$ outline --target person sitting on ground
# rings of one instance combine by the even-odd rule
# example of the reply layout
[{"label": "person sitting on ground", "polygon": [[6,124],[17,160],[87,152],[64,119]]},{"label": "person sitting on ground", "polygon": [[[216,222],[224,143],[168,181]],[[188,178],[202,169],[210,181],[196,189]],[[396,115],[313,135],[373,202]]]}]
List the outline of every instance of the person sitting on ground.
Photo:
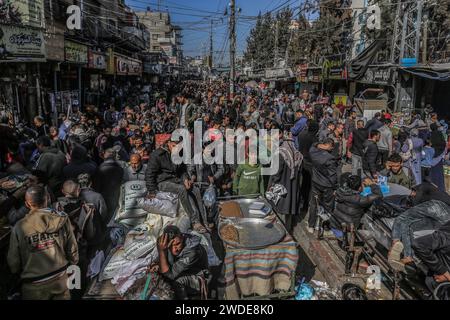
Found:
[{"label": "person sitting on ground", "polygon": [[159,271],[172,285],[178,300],[187,300],[189,292],[199,293],[207,295],[207,284],[210,278],[207,253],[205,249],[201,244],[201,238],[195,235],[181,233],[179,228],[172,225],[165,228],[162,236],[158,238],[157,246],[159,257]]},{"label": "person sitting on ground", "polygon": [[49,196],[44,187],[38,186],[33,186],[26,191],[25,198],[26,206],[31,210],[22,220],[18,222],[12,230],[7,260],[12,273],[20,275],[22,286],[22,300],[53,300],[70,299],[70,293],[67,285],[68,279],[66,272],[68,265],[76,265],[78,261],[78,248],[75,236],[69,218],[66,214],[49,209]]},{"label": "person sitting on ground", "polygon": [[[355,175],[351,175],[343,182],[336,192],[336,205],[332,215],[336,220],[332,225],[335,229],[340,229],[344,223],[349,227],[352,223],[356,229],[359,227],[361,219],[367,210],[373,203],[375,201],[383,197],[380,187],[373,180],[365,178],[363,182],[360,176]],[[370,195],[366,196],[361,195],[364,187],[370,187],[372,193]]]},{"label": "person sitting on ground", "polygon": [[143,164],[141,156],[139,154],[135,153],[130,156],[130,161],[125,166],[124,171],[123,182],[134,181],[141,180],[139,181],[144,181],[145,179],[145,173],[147,169],[147,165]]},{"label": "person sitting on ground", "polygon": [[409,189],[415,186],[415,181],[414,176],[409,168],[404,167],[402,157],[398,154],[392,154],[388,159],[386,163],[386,168],[380,172],[380,175],[387,177],[388,183],[397,184]]}]

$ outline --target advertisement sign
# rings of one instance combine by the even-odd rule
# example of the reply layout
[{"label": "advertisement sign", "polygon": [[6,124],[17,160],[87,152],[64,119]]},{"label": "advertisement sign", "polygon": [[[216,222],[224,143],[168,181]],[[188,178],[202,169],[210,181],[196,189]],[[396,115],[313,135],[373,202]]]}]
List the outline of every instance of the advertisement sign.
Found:
[{"label": "advertisement sign", "polygon": [[142,63],[141,61],[126,57],[115,54],[115,58],[116,74],[119,75],[139,75],[139,77],[142,73]]},{"label": "advertisement sign", "polygon": [[392,67],[369,67],[366,72],[363,78],[357,82],[370,84],[383,85],[389,85],[393,83],[393,78],[394,74],[393,69]]},{"label": "advertisement sign", "polygon": [[291,78],[295,76],[290,68],[281,68],[279,69],[267,69],[265,72],[265,77],[268,79],[287,78]]},{"label": "advertisement sign", "polygon": [[0,62],[46,62],[46,53],[43,32],[39,30],[34,30],[22,27],[0,25]]},{"label": "advertisement sign", "polygon": [[321,82],[322,78],[322,72],[321,68],[315,68],[313,69],[308,69],[308,82]]},{"label": "advertisement sign", "polygon": [[297,80],[304,83],[308,82],[308,64],[302,64],[297,66]]},{"label": "advertisement sign", "polygon": [[326,79],[343,80],[347,79],[346,78],[346,70],[345,65],[340,58],[335,60],[326,60],[324,63],[323,68],[325,76]]},{"label": "advertisement sign", "polygon": [[53,28],[47,29],[44,34],[46,51],[47,51],[47,60],[62,62],[65,60],[64,41],[64,32],[65,30],[64,25],[58,23],[54,23]]},{"label": "advertisement sign", "polygon": [[107,66],[106,57],[103,53],[96,52],[89,49],[88,54],[88,68],[105,70]]},{"label": "advertisement sign", "polygon": [[87,64],[88,62],[88,46],[69,41],[65,41],[65,61],[66,61],[70,63],[83,64]]},{"label": "advertisement sign", "polygon": [[162,65],[149,63],[150,62],[146,62],[144,65],[144,72],[150,74],[161,74],[162,72]]},{"label": "advertisement sign", "polygon": [[348,98],[348,96],[344,95],[334,95],[334,98],[333,103],[338,106],[347,106]]},{"label": "advertisement sign", "polygon": [[168,56],[171,57],[174,55],[173,52],[173,46],[171,45],[163,45],[161,46],[160,46],[162,51]]},{"label": "advertisement sign", "polygon": [[0,23],[5,24],[12,24],[16,25],[29,26],[38,28],[42,28],[45,26],[44,9],[43,0],[0,0]]}]

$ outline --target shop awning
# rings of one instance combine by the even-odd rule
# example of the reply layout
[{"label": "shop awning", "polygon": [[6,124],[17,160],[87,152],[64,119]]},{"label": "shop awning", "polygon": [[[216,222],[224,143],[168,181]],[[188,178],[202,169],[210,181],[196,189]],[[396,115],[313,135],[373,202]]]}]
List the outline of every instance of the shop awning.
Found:
[{"label": "shop awning", "polygon": [[445,64],[438,64],[422,65],[414,67],[401,68],[401,70],[417,76],[432,80],[441,81],[450,81],[450,62]]}]

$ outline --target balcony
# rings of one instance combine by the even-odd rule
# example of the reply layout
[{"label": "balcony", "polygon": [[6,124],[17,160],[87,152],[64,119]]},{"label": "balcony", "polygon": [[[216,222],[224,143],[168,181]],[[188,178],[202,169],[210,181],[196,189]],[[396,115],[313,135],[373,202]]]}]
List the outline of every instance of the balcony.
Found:
[{"label": "balcony", "polygon": [[144,40],[144,35],[142,30],[135,27],[123,27],[121,31],[122,39],[127,40],[124,45],[125,46],[135,49],[141,50],[146,48],[146,43]]},{"label": "balcony", "polygon": [[158,38],[158,43],[161,44],[175,44],[175,42],[173,38],[169,38],[165,37],[166,38]]}]

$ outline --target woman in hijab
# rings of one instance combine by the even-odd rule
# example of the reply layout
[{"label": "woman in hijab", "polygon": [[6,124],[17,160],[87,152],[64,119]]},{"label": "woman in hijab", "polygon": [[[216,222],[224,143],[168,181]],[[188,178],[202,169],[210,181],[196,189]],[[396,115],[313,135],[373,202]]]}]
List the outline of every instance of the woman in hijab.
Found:
[{"label": "woman in hijab", "polygon": [[434,123],[430,125],[431,133],[431,137],[430,139],[431,143],[431,147],[435,150],[434,155],[430,172],[429,178],[433,184],[435,184],[441,191],[445,192],[444,172],[443,168],[444,158],[446,154],[446,143],[442,133],[439,129],[437,124]]}]

